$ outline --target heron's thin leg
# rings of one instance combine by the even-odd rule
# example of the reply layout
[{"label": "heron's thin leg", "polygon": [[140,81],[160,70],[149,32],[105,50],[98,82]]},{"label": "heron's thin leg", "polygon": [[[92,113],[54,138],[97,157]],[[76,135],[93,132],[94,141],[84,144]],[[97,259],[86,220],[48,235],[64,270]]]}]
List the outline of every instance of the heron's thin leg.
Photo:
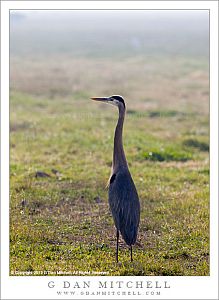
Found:
[{"label": "heron's thin leg", "polygon": [[117,241],[116,254],[116,260],[118,263],[118,258],[119,244],[119,230],[117,230]]},{"label": "heron's thin leg", "polygon": [[130,247],[131,262],[133,261],[132,250],[132,244]]}]

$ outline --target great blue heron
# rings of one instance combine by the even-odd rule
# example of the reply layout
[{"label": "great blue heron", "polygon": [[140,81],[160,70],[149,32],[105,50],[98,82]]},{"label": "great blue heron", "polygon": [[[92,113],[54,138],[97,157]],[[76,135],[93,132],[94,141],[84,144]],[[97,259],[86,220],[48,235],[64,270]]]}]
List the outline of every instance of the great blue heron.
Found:
[{"label": "great blue heron", "polygon": [[108,198],[110,207],[113,217],[116,228],[117,243],[116,252],[116,260],[118,263],[119,237],[120,232],[122,236],[127,245],[130,246],[130,251],[131,261],[133,260],[132,255],[132,247],[135,243],[137,238],[138,229],[140,217],[140,205],[138,196],[136,188],[129,171],[128,166],[123,147],[122,134],[126,108],[125,101],[121,96],[115,95],[116,96],[104,97],[92,97],[91,99],[93,100],[111,104],[118,107],[119,112],[119,116],[117,124],[115,131],[114,140],[114,144],[113,159],[111,175],[109,181],[109,187]]}]

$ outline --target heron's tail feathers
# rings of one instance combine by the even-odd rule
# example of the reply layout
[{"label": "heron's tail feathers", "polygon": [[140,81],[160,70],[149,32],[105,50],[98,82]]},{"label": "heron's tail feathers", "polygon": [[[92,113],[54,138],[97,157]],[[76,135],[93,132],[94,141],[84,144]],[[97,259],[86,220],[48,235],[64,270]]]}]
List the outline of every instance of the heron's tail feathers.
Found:
[{"label": "heron's tail feathers", "polygon": [[132,246],[130,245],[134,245],[137,239],[137,234],[138,230],[136,226],[132,226],[128,227],[127,229],[127,227],[122,230],[120,230],[122,236],[127,245]]}]

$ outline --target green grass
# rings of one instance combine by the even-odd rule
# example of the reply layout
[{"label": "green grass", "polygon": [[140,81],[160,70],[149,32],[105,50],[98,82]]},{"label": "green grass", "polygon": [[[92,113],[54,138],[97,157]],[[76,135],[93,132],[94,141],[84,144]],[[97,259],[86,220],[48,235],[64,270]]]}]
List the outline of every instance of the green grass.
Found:
[{"label": "green grass", "polygon": [[[208,77],[205,62],[192,59],[176,58],[169,72],[166,68],[170,61],[163,60],[147,62],[141,57],[124,62],[107,60],[94,62],[86,59],[75,62],[78,68],[78,87],[73,87],[68,81],[66,87],[62,79],[56,82],[56,90],[50,85],[49,76],[43,86],[36,82],[37,77],[41,82],[40,71],[32,62],[26,67],[34,73],[25,73],[20,65],[21,77],[12,72],[12,85],[10,101],[10,271],[89,272],[104,272],[108,275],[209,275],[209,178],[208,93]],[[89,96],[109,95],[117,92],[126,96],[128,109],[124,130],[124,145],[130,169],[138,191],[141,203],[141,218],[138,241],[134,248],[134,263],[129,262],[129,250],[121,239],[120,243],[119,264],[115,263],[115,252],[116,238],[113,222],[108,206],[106,184],[110,174],[114,128],[118,117],[115,108],[90,101]],[[107,72],[100,78],[92,66],[99,62]],[[46,78],[46,74],[56,66],[48,58],[42,78]],[[142,66],[143,62],[154,71],[151,79]],[[63,70],[70,74],[72,66],[63,61]],[[196,86],[191,91],[190,82],[197,72]],[[37,171],[46,172],[50,177],[34,177]],[[124,75],[113,80],[113,75],[116,68]],[[54,174],[51,169],[56,169],[60,173]],[[20,80],[26,76],[28,82]],[[127,73],[127,65],[131,71]]]},{"label": "green grass", "polygon": [[208,143],[199,141],[195,139],[187,139],[184,141],[184,145],[189,147],[193,147],[199,149],[201,151],[207,151],[208,153],[209,149],[209,145]]}]

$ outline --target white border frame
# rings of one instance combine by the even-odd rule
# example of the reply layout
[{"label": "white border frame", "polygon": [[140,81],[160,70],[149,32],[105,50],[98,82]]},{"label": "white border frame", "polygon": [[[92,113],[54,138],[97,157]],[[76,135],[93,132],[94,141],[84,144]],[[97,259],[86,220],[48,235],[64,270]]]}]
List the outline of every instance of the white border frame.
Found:
[{"label": "white border frame", "polygon": [[[2,136],[1,151],[1,219],[2,223],[1,230],[1,275],[2,299],[71,299],[73,296],[58,296],[55,289],[48,288],[48,282],[53,281],[58,284],[64,280],[82,282],[88,280],[92,281],[92,286],[89,290],[90,292],[98,290],[98,280],[111,281],[123,280],[125,282],[132,280],[135,281],[152,281],[154,284],[156,280],[161,283],[167,281],[171,288],[169,289],[162,289],[161,295],[148,296],[120,295],[110,295],[102,296],[92,295],[85,297],[77,293],[77,299],[134,299],[150,299],[151,296],[154,299],[218,299],[218,243],[218,196],[218,85],[218,1],[5,1],[1,3],[1,43],[2,47],[1,66],[1,77],[2,81],[1,100],[1,132]],[[30,276],[9,276],[9,212],[9,190],[9,9],[127,9],[206,9],[210,10],[210,138],[210,213],[211,217],[210,224],[211,231],[210,248],[210,276],[158,276],[160,277],[150,276],[146,277],[140,276],[111,276],[97,277],[81,276],[77,277],[57,276],[42,277]],[[131,289],[133,291],[138,292],[138,290]]]}]

